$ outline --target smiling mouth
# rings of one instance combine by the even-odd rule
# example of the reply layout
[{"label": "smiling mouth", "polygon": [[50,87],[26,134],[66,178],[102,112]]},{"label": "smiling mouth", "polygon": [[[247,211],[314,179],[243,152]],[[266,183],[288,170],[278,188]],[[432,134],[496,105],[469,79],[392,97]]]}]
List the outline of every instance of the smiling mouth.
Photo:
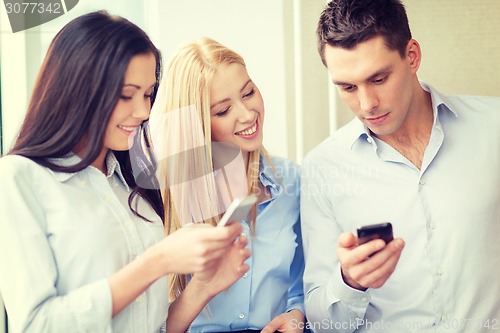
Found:
[{"label": "smiling mouth", "polygon": [[118,125],[119,128],[127,132],[132,132],[138,128],[140,126],[130,126]]},{"label": "smiling mouth", "polygon": [[257,121],[256,121],[253,126],[242,131],[236,132],[235,135],[250,135],[254,134],[257,130]]}]

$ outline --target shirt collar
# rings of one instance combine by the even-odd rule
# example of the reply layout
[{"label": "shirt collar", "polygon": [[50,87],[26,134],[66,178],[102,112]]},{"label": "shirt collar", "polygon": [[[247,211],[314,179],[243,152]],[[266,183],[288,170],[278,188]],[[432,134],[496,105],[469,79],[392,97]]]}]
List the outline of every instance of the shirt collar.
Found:
[{"label": "shirt collar", "polygon": [[[110,178],[116,173],[118,177],[128,191],[131,190],[130,189],[122,173],[120,165],[113,152],[109,151],[106,157],[107,173],[106,178]],[[79,156],[71,152],[71,153],[59,158],[51,158],[50,161],[55,164],[59,166],[67,167],[72,166],[77,164],[82,160]],[[59,182],[65,182],[77,174],[77,173],[58,172],[50,170],[50,171]],[[81,171],[87,170],[90,168],[96,169],[92,166],[88,166],[88,167]]]},{"label": "shirt collar", "polygon": [[118,177],[122,183],[125,187],[127,191],[131,191],[124,177],[122,172],[121,167],[113,152],[109,151],[106,158],[107,172],[107,176],[106,176],[108,179],[114,175],[116,173]]},{"label": "shirt collar", "polygon": [[269,186],[270,188],[272,199],[281,191],[281,185],[273,169],[273,167],[267,159],[261,155],[260,160],[260,168],[259,179],[264,186],[267,187]]},{"label": "shirt collar", "polygon": [[[444,110],[452,113],[455,117],[459,117],[458,116],[457,110],[453,108],[453,105],[446,96],[440,93],[427,83],[420,81],[422,88],[426,91],[430,93],[431,97],[432,106],[433,110],[434,120],[433,126],[439,123],[438,118],[438,114],[444,112]],[[349,126],[348,133],[347,137],[351,146],[351,149],[354,149],[360,141],[364,140],[370,143],[376,151],[377,147],[376,142],[372,136],[368,128],[357,118],[355,118],[346,126]]]},{"label": "shirt collar", "polygon": [[[66,155],[62,157],[54,158],[49,158],[50,162],[59,166],[68,167],[73,166],[77,164],[81,161],[81,158],[77,155],[71,152]],[[53,174],[56,179],[60,182],[64,182],[73,177],[77,173],[70,173],[54,171],[49,169],[49,172]]]},{"label": "shirt collar", "polygon": [[444,112],[444,110],[452,113],[456,117],[458,117],[458,113],[456,109],[450,101],[446,96],[447,95],[442,94],[428,84],[420,80],[421,87],[426,91],[430,93],[434,117],[434,125],[436,123],[438,112]]}]

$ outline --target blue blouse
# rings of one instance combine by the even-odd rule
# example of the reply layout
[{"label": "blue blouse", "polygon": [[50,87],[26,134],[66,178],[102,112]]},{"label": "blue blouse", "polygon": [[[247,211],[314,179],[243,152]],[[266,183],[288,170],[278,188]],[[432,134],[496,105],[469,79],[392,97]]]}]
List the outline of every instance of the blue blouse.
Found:
[{"label": "blue blouse", "polygon": [[280,158],[272,158],[276,171],[276,175],[270,164],[262,157],[260,168],[260,181],[270,190],[271,198],[258,205],[257,220],[255,233],[252,237],[247,221],[242,221],[244,232],[248,237],[252,255],[246,262],[250,267],[249,271],[230,288],[216,296],[198,316],[191,326],[190,332],[215,332],[250,329],[260,330],[268,324],[274,317],[293,309],[298,309],[304,312],[303,305],[303,295],[302,276],[304,267],[302,241],[300,229],[299,204],[300,181],[299,174],[299,167],[291,161]]}]

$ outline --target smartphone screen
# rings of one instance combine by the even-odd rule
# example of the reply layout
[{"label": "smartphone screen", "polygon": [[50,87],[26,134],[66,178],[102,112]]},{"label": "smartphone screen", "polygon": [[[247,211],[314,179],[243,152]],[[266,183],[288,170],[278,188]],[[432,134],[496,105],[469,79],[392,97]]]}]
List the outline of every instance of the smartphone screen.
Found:
[{"label": "smartphone screen", "polygon": [[357,228],[357,233],[360,245],[370,241],[374,239],[383,239],[387,244],[393,240],[393,235],[392,224],[388,222],[383,223],[367,225]]},{"label": "smartphone screen", "polygon": [[240,221],[246,218],[250,210],[257,201],[257,195],[250,195],[244,198],[235,199],[230,205],[218,224],[218,226],[224,226],[229,224],[235,221]]}]

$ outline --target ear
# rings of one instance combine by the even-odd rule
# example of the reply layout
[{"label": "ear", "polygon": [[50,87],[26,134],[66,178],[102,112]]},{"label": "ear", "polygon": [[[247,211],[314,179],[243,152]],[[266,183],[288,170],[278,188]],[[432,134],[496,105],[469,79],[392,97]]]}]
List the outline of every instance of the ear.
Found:
[{"label": "ear", "polygon": [[406,57],[408,61],[410,68],[414,74],[415,73],[416,73],[419,68],[421,60],[422,55],[420,46],[418,42],[414,39],[410,39],[407,45],[406,50]]}]

